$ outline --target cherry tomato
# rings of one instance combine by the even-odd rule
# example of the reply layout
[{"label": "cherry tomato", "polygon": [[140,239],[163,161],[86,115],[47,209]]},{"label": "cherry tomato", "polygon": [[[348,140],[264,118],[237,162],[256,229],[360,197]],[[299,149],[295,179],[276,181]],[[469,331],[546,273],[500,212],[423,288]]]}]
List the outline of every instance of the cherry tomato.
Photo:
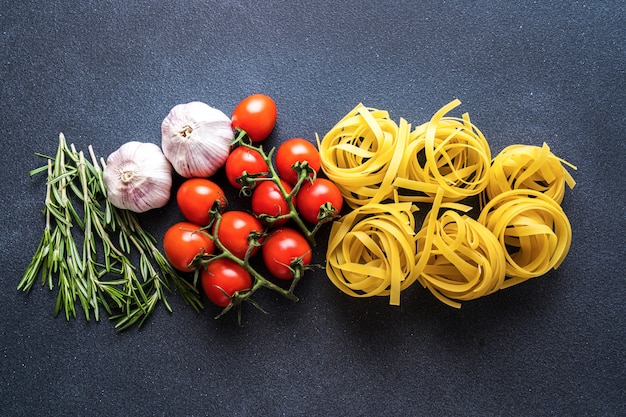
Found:
[{"label": "cherry tomato", "polygon": [[289,265],[295,260],[301,259],[302,265],[306,266],[310,264],[312,257],[311,248],[306,238],[297,231],[288,227],[283,227],[277,229],[267,238],[262,247],[262,256],[265,264],[269,272],[275,277],[282,280],[288,280],[293,278],[294,274]]},{"label": "cherry tomato", "polygon": [[233,128],[238,128],[244,130],[247,134],[252,142],[259,142],[265,140],[271,133],[275,125],[277,117],[277,108],[274,100],[268,96],[261,94],[254,94],[245,98],[237,105],[232,114],[231,121]]},{"label": "cherry tomato", "polygon": [[332,181],[324,178],[316,178],[313,182],[307,181],[303,183],[297,196],[297,209],[303,218],[309,222],[315,224],[319,222],[318,216],[320,212],[320,207],[329,202],[334,209],[332,215],[338,215],[343,206],[343,198],[339,189]]},{"label": "cherry tomato", "polygon": [[232,296],[235,292],[252,289],[252,280],[248,271],[237,263],[227,258],[220,258],[209,263],[201,272],[200,278],[202,287],[208,299],[216,305],[220,307],[225,307],[229,305]]},{"label": "cherry tomato", "polygon": [[184,272],[190,272],[196,269],[191,263],[197,254],[212,254],[214,251],[214,242],[205,232],[199,231],[202,226],[188,222],[179,222],[170,227],[166,232],[164,236],[164,250],[166,257],[175,269]]},{"label": "cherry tomato", "polygon": [[224,192],[220,186],[210,180],[201,178],[192,178],[183,182],[177,192],[176,198],[179,209],[185,218],[190,222],[204,226],[208,224],[210,220],[209,211],[216,200],[220,200],[221,204],[226,205],[227,201]]},{"label": "cherry tomato", "polygon": [[[242,188],[241,184],[237,182],[237,179],[243,175],[244,171],[250,175],[254,175],[268,173],[269,169],[267,164],[258,151],[244,146],[239,146],[230,153],[225,164],[225,172],[229,183],[238,189]],[[266,175],[261,175],[265,177]]]},{"label": "cherry tomato", "polygon": [[294,185],[298,182],[298,173],[293,169],[293,165],[297,162],[307,161],[309,165],[316,173],[319,171],[321,163],[319,152],[315,146],[304,138],[292,138],[282,143],[278,148],[276,152],[276,168],[280,177]]},{"label": "cherry tomato", "polygon": [[[253,215],[246,212],[233,210],[222,213],[222,218],[217,231],[217,237],[224,247],[237,257],[243,259],[250,245],[247,237],[253,232],[263,233],[264,229],[262,223]],[[257,246],[252,248],[250,256],[254,255],[258,251],[259,247]]]},{"label": "cherry tomato", "polygon": [[[254,214],[258,216],[262,215],[275,216],[290,214],[290,209],[278,186],[272,181],[267,180],[259,182],[253,192],[251,199],[251,208]],[[280,181],[283,187],[288,194],[292,191],[293,187],[288,183],[281,179]],[[285,224],[290,220],[287,218],[273,222],[273,226],[280,226]],[[296,206],[296,197],[295,194],[292,198],[293,205]]]}]

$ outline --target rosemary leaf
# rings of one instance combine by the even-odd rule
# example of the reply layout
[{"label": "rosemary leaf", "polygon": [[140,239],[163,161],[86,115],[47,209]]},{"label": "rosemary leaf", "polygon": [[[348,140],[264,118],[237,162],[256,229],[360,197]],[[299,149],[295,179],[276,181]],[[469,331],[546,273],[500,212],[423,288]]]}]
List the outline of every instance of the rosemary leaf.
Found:
[{"label": "rosemary leaf", "polygon": [[34,169],[29,172],[29,176],[32,177],[37,175],[43,172],[46,172],[47,168],[47,166],[41,166],[41,167]]},{"label": "rosemary leaf", "polygon": [[29,292],[37,278],[39,272],[45,263],[49,252],[50,244],[50,233],[49,228],[45,228],[42,237],[33,257],[31,261],[27,267],[23,277],[18,285],[18,290]]},{"label": "rosemary leaf", "polygon": [[76,316],[75,304],[76,294],[75,282],[69,273],[65,264],[60,264],[59,273],[59,291],[55,308],[55,316],[64,310],[67,321]]}]

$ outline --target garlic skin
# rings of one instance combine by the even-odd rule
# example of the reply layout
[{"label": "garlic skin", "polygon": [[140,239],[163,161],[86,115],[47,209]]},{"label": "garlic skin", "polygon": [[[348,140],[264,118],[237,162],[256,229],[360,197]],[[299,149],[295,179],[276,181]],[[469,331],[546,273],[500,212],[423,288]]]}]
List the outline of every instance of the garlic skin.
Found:
[{"label": "garlic skin", "polygon": [[103,177],[107,190],[107,198],[115,207],[141,213],[151,209],[163,207],[170,199],[172,183],[172,167],[157,144],[132,141],[123,145],[108,157],[103,173]]},{"label": "garlic skin", "polygon": [[202,102],[195,101],[190,103],[175,105],[163,121],[161,128],[163,153],[170,162],[177,173],[185,178],[202,177],[209,177],[224,165],[229,154],[231,142],[234,138],[234,132],[231,125],[231,119],[221,111]]}]

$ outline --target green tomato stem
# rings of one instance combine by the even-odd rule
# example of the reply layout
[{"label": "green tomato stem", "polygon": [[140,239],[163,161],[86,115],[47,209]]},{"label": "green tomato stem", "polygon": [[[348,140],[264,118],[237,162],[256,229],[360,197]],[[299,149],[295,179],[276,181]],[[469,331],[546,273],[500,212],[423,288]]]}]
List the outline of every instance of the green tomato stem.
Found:
[{"label": "green tomato stem", "polygon": [[[220,253],[217,255],[202,255],[195,260],[198,269],[206,267],[209,263],[219,259],[229,259],[246,270],[251,276],[254,282],[251,289],[235,293],[231,298],[231,303],[217,316],[220,317],[232,308],[233,306],[241,304],[242,301],[252,301],[251,297],[259,288],[264,287],[275,292],[292,301],[298,301],[298,297],[294,295],[292,290],[286,290],[275,284],[267,279],[249,264],[249,259],[255,243],[250,244],[243,259],[236,256],[221,242],[217,235],[222,219],[221,214],[219,210],[211,210],[212,220],[211,224],[200,230],[208,234],[213,240]],[[212,228],[212,232],[207,231]],[[254,236],[251,240],[255,240]]]},{"label": "green tomato stem", "polygon": [[241,145],[259,153],[269,168],[269,177],[250,178],[250,182],[254,183],[262,181],[271,181],[277,186],[289,209],[289,213],[280,216],[276,216],[274,220],[283,219],[289,219],[293,221],[301,232],[312,246],[316,246],[315,235],[319,227],[310,230],[299,214],[293,202],[293,197],[297,195],[304,181],[312,180],[311,173],[315,179],[315,171],[311,170],[306,162],[301,165],[298,171],[298,180],[289,194],[282,183],[272,161],[275,148],[271,148],[267,153],[263,150],[262,146],[256,147],[241,140]]},{"label": "green tomato stem", "polygon": [[[261,309],[251,297],[258,289],[265,287],[293,301],[297,301],[298,297],[294,293],[295,288],[308,267],[303,265],[301,259],[299,264],[291,267],[294,275],[289,289],[285,289],[268,280],[255,270],[249,263],[249,259],[254,246],[258,240],[253,237],[249,237],[250,244],[243,259],[238,258],[229,251],[218,238],[217,231],[221,222],[221,207],[214,207],[211,211],[211,221],[209,225],[201,229],[211,237],[220,253],[216,255],[200,254],[193,260],[197,270],[194,276],[194,286],[197,282],[198,271],[212,261],[224,258],[229,259],[244,268],[253,277],[253,286],[248,290],[237,292],[232,296],[229,305],[223,309],[217,317],[220,317],[233,308],[237,306],[239,321],[241,317],[241,303],[246,300]],[[298,180],[290,192],[285,189],[276,170],[272,161],[275,148],[271,148],[267,153],[261,146],[253,146],[245,131],[238,129],[237,134],[231,146],[243,146],[259,153],[268,167],[268,176],[248,175],[245,171],[240,182],[243,186],[241,192],[244,196],[250,196],[255,183],[262,181],[272,181],[278,188],[289,208],[289,212],[283,215],[262,217],[266,224],[285,219],[292,220],[303,235],[312,246],[316,246],[315,234],[320,230],[321,226],[332,219],[323,217],[311,230],[301,217],[294,204],[293,199],[298,193],[305,181],[313,181],[317,174],[306,161],[293,165],[298,173]]]}]

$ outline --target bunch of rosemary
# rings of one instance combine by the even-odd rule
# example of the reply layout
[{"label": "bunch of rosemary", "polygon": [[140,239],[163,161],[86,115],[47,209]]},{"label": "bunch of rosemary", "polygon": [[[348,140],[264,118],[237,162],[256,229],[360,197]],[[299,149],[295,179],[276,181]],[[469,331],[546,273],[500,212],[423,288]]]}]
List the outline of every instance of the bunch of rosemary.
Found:
[{"label": "bunch of rosemary", "polygon": [[[113,207],[107,199],[107,191],[102,177],[103,159],[97,160],[92,147],[88,147],[90,160],[86,158],[83,151],[77,152],[74,145],[69,146],[61,132],[57,151],[54,157],[36,154],[48,160],[46,165],[31,171],[31,176],[47,171],[47,183],[44,209],[45,225],[40,243],[18,286],[18,290],[29,292],[38,276],[51,290],[58,286],[55,310],[55,316],[64,310],[67,321],[77,315],[77,302],[82,309],[87,320],[99,320],[101,308],[106,311],[119,331],[129,328],[136,323],[140,326],[162,301],[168,311],[173,311],[166,298],[166,291],[172,292],[171,282],[187,304],[198,311],[203,307],[198,290],[193,284],[177,273],[157,247],[155,238],[141,226],[135,213]],[[139,272],[131,260],[134,253],[139,257]]]}]

